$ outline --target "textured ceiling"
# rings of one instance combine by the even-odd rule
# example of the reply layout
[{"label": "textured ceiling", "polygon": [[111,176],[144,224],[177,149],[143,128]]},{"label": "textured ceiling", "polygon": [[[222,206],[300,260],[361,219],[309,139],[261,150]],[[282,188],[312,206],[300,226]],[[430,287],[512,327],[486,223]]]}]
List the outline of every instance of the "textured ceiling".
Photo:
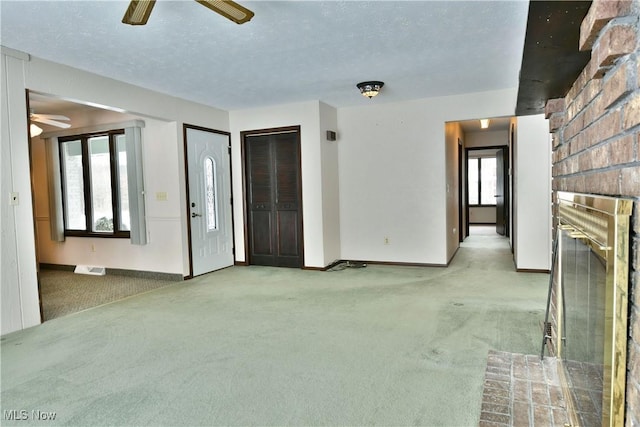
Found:
[{"label": "textured ceiling", "polygon": [[[228,110],[310,100],[320,100],[336,107],[395,101],[517,87],[526,27],[528,2],[523,0],[502,1],[239,1],[255,12],[255,17],[246,24],[236,25],[193,1],[158,1],[147,25],[134,27],[120,23],[128,2],[118,1],[2,1],[0,7],[2,45],[39,57],[179,97]],[[382,80],[386,85],[377,99],[369,100],[360,95],[354,85],[362,80]]]}]

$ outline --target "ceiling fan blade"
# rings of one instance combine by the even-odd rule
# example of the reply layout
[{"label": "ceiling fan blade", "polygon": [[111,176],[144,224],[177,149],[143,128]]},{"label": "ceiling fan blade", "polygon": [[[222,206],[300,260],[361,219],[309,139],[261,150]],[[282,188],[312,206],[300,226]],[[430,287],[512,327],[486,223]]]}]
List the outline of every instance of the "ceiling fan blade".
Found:
[{"label": "ceiling fan blade", "polygon": [[122,20],[123,23],[131,25],[145,25],[148,20],[156,0],[132,0],[129,5],[127,10]]},{"label": "ceiling fan blade", "polygon": [[59,121],[49,119],[40,117],[32,117],[32,119],[30,120],[37,122],[46,124],[66,129],[71,127],[71,124],[59,122]]},{"label": "ceiling fan blade", "polygon": [[242,24],[249,21],[255,15],[252,11],[230,0],[196,0],[197,2],[229,19],[238,24]]},{"label": "ceiling fan blade", "polygon": [[30,116],[33,118],[41,118],[55,120],[62,120],[69,121],[70,119],[69,117],[62,115],[41,114],[38,114],[34,113]]}]

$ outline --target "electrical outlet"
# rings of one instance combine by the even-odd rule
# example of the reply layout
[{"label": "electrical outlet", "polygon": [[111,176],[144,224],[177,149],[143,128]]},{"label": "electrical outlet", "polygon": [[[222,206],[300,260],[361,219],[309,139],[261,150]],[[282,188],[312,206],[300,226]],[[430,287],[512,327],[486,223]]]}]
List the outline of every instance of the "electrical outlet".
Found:
[{"label": "electrical outlet", "polygon": [[390,242],[389,237],[384,237],[384,244],[386,245],[390,244]]},{"label": "electrical outlet", "polygon": [[95,252],[95,245],[93,244],[91,244],[91,252]]}]

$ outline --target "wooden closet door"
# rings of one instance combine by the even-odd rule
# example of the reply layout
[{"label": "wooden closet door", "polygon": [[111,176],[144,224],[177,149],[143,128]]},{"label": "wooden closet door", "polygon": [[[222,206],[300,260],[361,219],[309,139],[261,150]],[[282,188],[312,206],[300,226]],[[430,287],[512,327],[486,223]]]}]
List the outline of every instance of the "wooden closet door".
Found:
[{"label": "wooden closet door", "polygon": [[246,162],[246,170],[248,217],[248,228],[250,263],[260,265],[274,265],[275,243],[273,239],[273,204],[272,155],[269,137],[263,136],[247,137],[245,144]]},{"label": "wooden closet door", "polygon": [[302,223],[301,208],[300,151],[298,133],[290,133],[250,136],[245,137],[246,177],[247,188],[249,264],[290,267],[301,267],[303,259],[302,254]]}]

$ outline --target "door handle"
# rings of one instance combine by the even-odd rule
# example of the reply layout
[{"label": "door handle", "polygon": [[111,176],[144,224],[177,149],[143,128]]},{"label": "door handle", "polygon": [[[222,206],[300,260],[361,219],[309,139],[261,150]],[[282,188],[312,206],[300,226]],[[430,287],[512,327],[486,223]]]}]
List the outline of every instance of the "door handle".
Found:
[{"label": "door handle", "polygon": [[201,214],[193,213],[191,215],[192,218],[199,217],[203,216]]}]

